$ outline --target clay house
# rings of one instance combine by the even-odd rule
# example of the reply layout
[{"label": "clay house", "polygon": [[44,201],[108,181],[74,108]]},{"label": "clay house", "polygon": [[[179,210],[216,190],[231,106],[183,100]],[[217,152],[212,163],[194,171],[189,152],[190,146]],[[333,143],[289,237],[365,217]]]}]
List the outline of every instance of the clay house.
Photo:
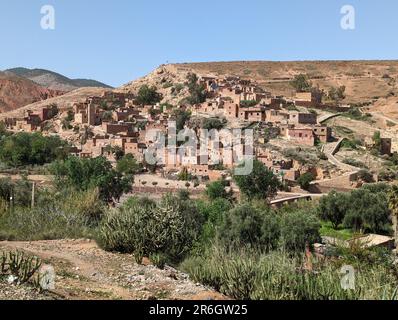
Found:
[{"label": "clay house", "polygon": [[133,124],[131,123],[123,122],[117,123],[103,122],[102,125],[102,129],[108,134],[114,135],[118,135],[127,136],[125,137],[133,136],[134,134]]},{"label": "clay house", "polygon": [[131,108],[118,108],[117,110],[113,111],[112,116],[113,120],[117,122],[124,121],[130,121],[128,120],[132,117],[136,117],[139,115],[139,111],[135,109]]},{"label": "clay house", "polygon": [[312,128],[291,128],[287,129],[287,134],[288,138],[298,144],[309,146],[314,146],[315,144],[315,136]]},{"label": "clay house", "polygon": [[73,108],[74,110],[74,121],[79,124],[87,124],[93,126],[100,125],[102,121],[102,116],[103,112],[99,112],[99,111],[93,102],[88,102],[84,103],[78,103],[74,104]]},{"label": "clay house", "polygon": [[289,120],[289,115],[286,113],[278,110],[272,109],[268,109],[266,110],[265,111],[265,121],[269,123],[276,124],[283,123],[287,123],[288,118]]},{"label": "clay house", "polygon": [[295,105],[297,106],[310,107],[317,107],[321,105],[322,103],[322,93],[317,91],[312,91],[314,92],[300,92],[296,93],[295,100]]},{"label": "clay house", "polygon": [[316,139],[321,142],[324,143],[330,142],[332,138],[332,130],[330,127],[318,125],[313,127],[313,131]]},{"label": "clay house", "polygon": [[291,124],[297,125],[300,124],[313,124],[313,125],[317,124],[317,115],[312,113],[304,113],[296,111],[289,111],[288,116],[288,123]]},{"label": "clay house", "polygon": [[265,108],[260,106],[255,106],[257,107],[240,108],[239,111],[239,118],[242,120],[246,120],[252,122],[260,122],[265,121],[266,117],[265,112]]},{"label": "clay house", "polygon": [[236,103],[231,101],[228,101],[224,103],[224,115],[225,117],[230,119],[233,118],[235,119],[239,117],[239,104]]},{"label": "clay house", "polygon": [[124,144],[124,149],[125,154],[129,154],[133,155],[135,159],[139,162],[143,162],[144,158],[144,154],[146,149],[146,145],[142,143],[139,143],[137,139],[136,138],[134,139],[128,139]]}]

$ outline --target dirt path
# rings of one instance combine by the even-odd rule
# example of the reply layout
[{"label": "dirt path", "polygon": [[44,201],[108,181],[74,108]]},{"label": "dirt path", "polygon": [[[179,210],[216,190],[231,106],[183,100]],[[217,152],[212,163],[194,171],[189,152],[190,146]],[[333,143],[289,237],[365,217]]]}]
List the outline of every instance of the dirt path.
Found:
[{"label": "dirt path", "polygon": [[222,295],[200,285],[195,284],[189,280],[188,276],[172,268],[166,267],[165,270],[160,270],[148,263],[141,265],[136,264],[132,256],[105,252],[98,247],[95,242],[88,240],[60,240],[56,241],[20,242],[0,242],[0,251],[5,249],[12,250],[20,250],[40,257],[45,263],[53,266],[56,273],[56,283],[55,296],[61,299],[73,300],[77,299],[90,300],[103,299],[126,300],[159,299],[194,300],[199,299],[225,299]]}]

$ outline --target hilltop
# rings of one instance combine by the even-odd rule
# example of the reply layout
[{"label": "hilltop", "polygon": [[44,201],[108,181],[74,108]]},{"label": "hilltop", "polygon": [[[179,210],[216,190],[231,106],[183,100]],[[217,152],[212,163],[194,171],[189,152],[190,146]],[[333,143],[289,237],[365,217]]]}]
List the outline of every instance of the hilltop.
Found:
[{"label": "hilltop", "polygon": [[24,68],[18,67],[20,68],[15,68],[6,70],[6,72],[9,72],[21,77],[31,80],[36,83],[46,88],[54,90],[58,90],[68,92],[83,87],[100,87],[109,89],[113,88],[105,84],[95,80],[87,79],[71,79],[65,76],[55,72],[49,70],[41,69],[32,69]]},{"label": "hilltop", "polygon": [[233,75],[252,80],[258,82],[260,86],[276,95],[293,96],[295,92],[288,82],[297,74],[307,74],[314,85],[326,90],[331,87],[346,86],[346,100],[349,102],[357,103],[398,94],[398,90],[396,84],[396,80],[398,76],[398,60],[391,60],[389,61],[307,61],[285,62],[255,61],[217,62],[189,63],[173,64],[166,67],[176,73],[195,72],[199,74],[211,74],[217,76]]}]

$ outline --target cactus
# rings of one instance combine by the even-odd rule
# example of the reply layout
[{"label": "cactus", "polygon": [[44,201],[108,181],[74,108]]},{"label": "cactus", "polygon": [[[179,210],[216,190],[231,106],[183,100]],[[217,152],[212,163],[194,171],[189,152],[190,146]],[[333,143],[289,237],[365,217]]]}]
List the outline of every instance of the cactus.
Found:
[{"label": "cactus", "polygon": [[1,265],[1,275],[13,275],[17,279],[16,282],[18,285],[26,283],[30,281],[34,275],[40,268],[42,264],[41,260],[36,257],[29,257],[19,251],[14,252],[3,252],[0,259]]}]

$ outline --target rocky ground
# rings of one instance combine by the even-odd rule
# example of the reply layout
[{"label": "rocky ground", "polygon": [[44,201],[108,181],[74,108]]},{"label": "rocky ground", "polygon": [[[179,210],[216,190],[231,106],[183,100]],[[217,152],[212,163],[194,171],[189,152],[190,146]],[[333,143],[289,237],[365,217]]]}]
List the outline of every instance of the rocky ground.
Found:
[{"label": "rocky ground", "polygon": [[193,283],[186,274],[180,272],[170,267],[160,270],[153,266],[146,260],[143,265],[135,264],[133,256],[105,252],[98,247],[94,241],[86,240],[59,240],[55,241],[21,242],[0,242],[0,250],[20,250],[39,257],[47,264],[52,265],[56,273],[56,289],[46,294],[40,294],[28,287],[16,287],[0,282],[0,299],[19,300],[57,299],[70,300],[148,300],[174,299],[179,300],[213,300],[226,299],[222,295],[199,284]]}]

